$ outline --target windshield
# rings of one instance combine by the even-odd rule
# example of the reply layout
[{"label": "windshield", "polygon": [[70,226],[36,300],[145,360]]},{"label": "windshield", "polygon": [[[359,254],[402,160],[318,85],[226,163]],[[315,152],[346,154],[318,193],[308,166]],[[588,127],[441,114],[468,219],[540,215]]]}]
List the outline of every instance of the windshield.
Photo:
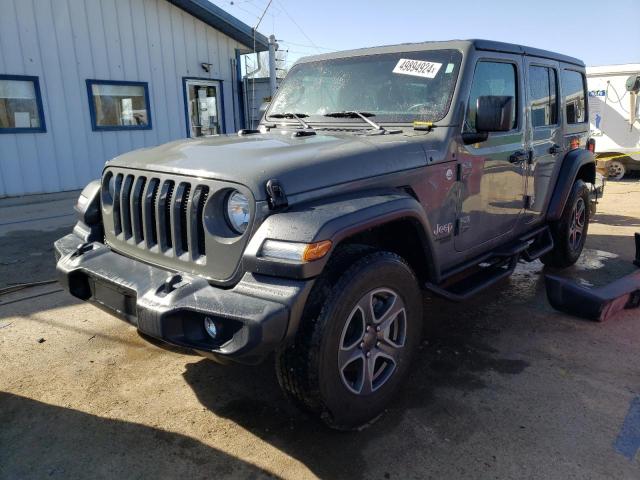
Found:
[{"label": "windshield", "polygon": [[[461,53],[454,50],[428,50],[426,51],[393,53],[325,60],[298,64],[290,70],[267,113],[267,118],[293,112],[305,116],[307,121],[337,121],[325,115],[341,112],[360,111],[374,117],[376,122],[405,123],[416,121],[438,121],[447,114],[461,61]],[[353,122],[353,118],[345,120]]]}]

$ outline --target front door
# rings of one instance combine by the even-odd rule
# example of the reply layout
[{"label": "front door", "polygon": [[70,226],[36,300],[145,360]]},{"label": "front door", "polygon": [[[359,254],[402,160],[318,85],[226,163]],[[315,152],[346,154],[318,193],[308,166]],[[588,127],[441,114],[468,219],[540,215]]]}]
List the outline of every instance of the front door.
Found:
[{"label": "front door", "polygon": [[189,120],[188,131],[190,138],[215,135],[222,133],[221,102],[221,87],[219,81],[200,80],[192,79],[185,79],[185,88],[187,115]]},{"label": "front door", "polygon": [[456,251],[465,251],[493,241],[499,243],[512,235],[524,207],[525,182],[527,153],[525,147],[522,84],[521,57],[497,54],[491,58],[481,59],[476,63],[463,130],[471,133],[475,132],[475,117],[478,96],[514,96],[513,122],[511,131],[490,133],[487,140],[476,144],[462,146],[459,156],[459,175],[462,185],[455,240]]},{"label": "front door", "polygon": [[532,159],[528,171],[526,199],[527,210],[523,220],[528,225],[542,220],[542,213],[546,211],[550,198],[550,194],[563,157],[562,134],[559,117],[558,80],[558,63],[549,60],[527,57],[525,64],[526,74],[528,78],[527,98],[528,122],[530,126],[527,141],[532,153]]}]

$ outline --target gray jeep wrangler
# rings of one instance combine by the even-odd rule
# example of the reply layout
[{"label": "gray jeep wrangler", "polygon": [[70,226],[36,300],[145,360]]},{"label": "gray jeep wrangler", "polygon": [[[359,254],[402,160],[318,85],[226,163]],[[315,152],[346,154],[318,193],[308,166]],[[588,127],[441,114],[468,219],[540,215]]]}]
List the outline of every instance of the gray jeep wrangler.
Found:
[{"label": "gray jeep wrangler", "polygon": [[78,221],[72,233],[55,242],[61,281],[74,297],[92,302],[126,320],[144,334],[221,361],[256,363],[275,352],[277,375],[285,394],[334,428],[355,428],[377,417],[401,384],[420,339],[423,316],[423,290],[456,302],[464,300],[513,273],[519,261],[541,259],[544,264],[562,268],[574,264],[582,252],[589,223],[589,189],[595,178],[593,143],[589,140],[584,63],[575,58],[527,47],[481,40],[394,45],[303,58],[293,67],[265,113],[258,130],[183,141],[128,153],[106,163],[101,180],[90,183],[77,200]]}]

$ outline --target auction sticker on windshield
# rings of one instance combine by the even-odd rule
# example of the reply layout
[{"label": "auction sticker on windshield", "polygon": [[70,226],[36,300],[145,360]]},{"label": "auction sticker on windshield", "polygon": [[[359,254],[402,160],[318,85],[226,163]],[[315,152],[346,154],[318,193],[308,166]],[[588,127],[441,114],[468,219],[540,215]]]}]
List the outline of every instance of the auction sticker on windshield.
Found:
[{"label": "auction sticker on windshield", "polygon": [[432,62],[419,60],[405,59],[400,59],[394,68],[393,73],[417,76],[427,78],[434,78],[443,64]]}]

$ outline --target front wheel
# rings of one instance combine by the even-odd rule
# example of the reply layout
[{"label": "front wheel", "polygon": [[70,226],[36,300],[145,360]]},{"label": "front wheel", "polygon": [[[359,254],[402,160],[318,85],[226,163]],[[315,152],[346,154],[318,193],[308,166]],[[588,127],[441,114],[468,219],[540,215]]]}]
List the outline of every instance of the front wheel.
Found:
[{"label": "front wheel", "polygon": [[310,298],[295,342],[278,353],[276,364],[280,383],[284,391],[295,403],[319,417],[332,428],[351,429],[362,426],[378,416],[389,403],[406,375],[410,359],[420,340],[422,317],[422,302],[417,280],[408,264],[401,257],[389,252],[373,251],[348,264],[347,268],[334,263],[318,281]]},{"label": "front wheel", "polygon": [[581,180],[576,180],[559,221],[551,225],[551,231],[554,242],[554,248],[542,257],[541,261],[546,265],[559,268],[565,268],[574,264],[581,255],[586,239],[590,219],[589,196],[589,190],[586,184]]}]

